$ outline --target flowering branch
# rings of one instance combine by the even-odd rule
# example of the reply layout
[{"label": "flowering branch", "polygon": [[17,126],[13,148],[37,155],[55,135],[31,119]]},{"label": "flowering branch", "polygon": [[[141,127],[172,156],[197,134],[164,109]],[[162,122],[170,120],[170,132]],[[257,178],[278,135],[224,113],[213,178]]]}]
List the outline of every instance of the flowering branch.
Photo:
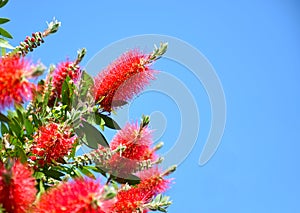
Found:
[{"label": "flowering branch", "polygon": [[[86,54],[86,48],[79,49],[76,59],[64,61],[50,67],[46,79],[40,79],[37,84],[32,80],[41,75],[46,68],[41,64],[35,65],[27,60],[25,56],[43,42],[45,37],[57,31],[61,23],[54,19],[45,31],[33,33],[32,37],[28,37],[12,52],[0,58],[0,130],[0,213],[4,208],[6,212],[37,212],[41,213],[56,212],[93,212],[124,213],[158,211],[166,212],[166,208],[171,204],[168,197],[161,196],[169,187],[172,181],[166,177],[175,171],[175,166],[163,171],[158,166],[164,160],[156,152],[163,146],[162,142],[154,144],[150,122],[150,116],[143,115],[140,122],[127,122],[122,128],[111,116],[111,112],[115,112],[139,93],[154,80],[157,72],[151,66],[167,51],[167,43],[162,43],[151,53],[146,54],[137,49],[126,52],[104,69],[94,78],[83,70],[80,63]],[[107,140],[104,134],[106,128],[115,130],[116,134],[111,141]],[[78,150],[83,147],[90,147],[90,151],[79,155]],[[106,180],[104,185],[100,184],[102,179]]]}]

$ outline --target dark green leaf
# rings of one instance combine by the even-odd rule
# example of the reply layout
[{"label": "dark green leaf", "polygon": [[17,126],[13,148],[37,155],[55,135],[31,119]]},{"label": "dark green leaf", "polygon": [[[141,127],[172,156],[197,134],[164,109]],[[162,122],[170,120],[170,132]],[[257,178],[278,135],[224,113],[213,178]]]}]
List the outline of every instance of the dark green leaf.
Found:
[{"label": "dark green leaf", "polygon": [[63,83],[62,88],[61,95],[62,93],[62,103],[65,105],[69,105],[70,101],[70,95],[69,84],[68,86],[70,79],[68,76]]},{"label": "dark green leaf", "polygon": [[125,105],[129,103],[128,102],[121,100],[113,100],[112,105],[114,107],[120,107]]},{"label": "dark green leaf", "polygon": [[6,18],[0,18],[0,24],[2,24],[6,23],[10,21],[10,19]]},{"label": "dark green leaf", "polygon": [[18,157],[22,163],[26,163],[27,161],[27,157],[24,151],[23,147],[19,146],[16,146],[16,153]]},{"label": "dark green leaf", "polygon": [[65,174],[59,171],[52,169],[48,170],[45,170],[43,171],[46,176],[51,177],[57,180],[61,180],[61,177],[65,175]]},{"label": "dark green leaf", "polygon": [[95,176],[87,167],[83,166],[84,167],[80,167],[78,168],[80,172],[90,178],[95,179],[97,178]]},{"label": "dark green leaf", "polygon": [[0,46],[1,48],[14,49],[14,47],[13,46],[9,44],[9,42],[2,38],[0,38]]},{"label": "dark green leaf", "polygon": [[7,4],[8,2],[8,0],[0,0],[0,8],[1,8]]},{"label": "dark green leaf", "polygon": [[27,119],[26,120],[25,118],[24,123],[26,130],[27,134],[30,135],[33,133],[34,129],[31,122]]},{"label": "dark green leaf", "polygon": [[82,124],[82,126],[75,130],[78,136],[82,138],[83,134],[85,135],[87,143],[86,145],[93,149],[98,149],[98,146],[99,144],[105,147],[109,147],[109,145],[104,136],[99,132],[97,128],[96,128],[92,125],[88,123],[83,121]]},{"label": "dark green leaf", "polygon": [[112,176],[112,179],[116,181],[121,184],[125,184],[128,183],[130,185],[135,185],[139,183],[140,183],[140,178],[132,174],[129,175],[125,178],[121,177],[123,178],[120,177]]},{"label": "dark green leaf", "polygon": [[87,94],[89,89],[91,89],[94,85],[94,81],[92,77],[84,71],[83,70],[81,77],[80,90],[80,94],[83,99]]},{"label": "dark green leaf", "polygon": [[43,172],[36,172],[32,175],[37,179],[41,179],[46,176],[45,175]]},{"label": "dark green leaf", "polygon": [[2,122],[1,123],[1,135],[3,136],[5,134],[9,133],[9,131],[6,125]]},{"label": "dark green leaf", "polygon": [[4,36],[2,37],[11,38],[12,39],[13,38],[11,34],[4,29],[2,28],[0,28],[0,35]]},{"label": "dark green leaf", "polygon": [[105,126],[110,127],[108,128],[120,130],[121,129],[119,125],[118,125],[116,121],[115,121],[111,118],[106,115],[96,112],[95,114],[96,122],[95,120],[96,124],[100,125],[101,124],[101,120],[103,119],[105,123]]},{"label": "dark green leaf", "polygon": [[5,115],[0,112],[0,121],[6,122],[6,123],[10,121]]}]

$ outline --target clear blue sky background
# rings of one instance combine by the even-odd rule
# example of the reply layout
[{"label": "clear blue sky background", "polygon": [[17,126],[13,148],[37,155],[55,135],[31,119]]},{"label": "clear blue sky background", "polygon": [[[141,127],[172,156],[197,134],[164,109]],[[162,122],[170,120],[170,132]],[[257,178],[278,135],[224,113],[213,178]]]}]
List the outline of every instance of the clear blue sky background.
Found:
[{"label": "clear blue sky background", "polygon": [[[1,17],[9,17],[12,21],[4,26],[15,36],[14,46],[28,34],[44,28],[46,22],[55,16],[64,24],[57,34],[48,38],[45,44],[29,56],[34,60],[41,59],[45,65],[64,60],[68,55],[71,59],[79,48],[84,47],[88,48],[88,56],[84,63],[102,48],[120,39],[130,36],[148,33],[164,34],[177,37],[189,43],[202,52],[213,65],[223,85],[227,103],[227,123],[221,145],[212,159],[203,168],[198,165],[199,156],[208,134],[210,123],[209,101],[201,85],[194,89],[188,82],[194,81],[188,76],[182,76],[173,70],[181,68],[170,67],[170,71],[184,81],[197,99],[201,116],[201,128],[198,140],[193,150],[174,175],[176,183],[168,193],[175,202],[168,211],[173,213],[188,212],[218,213],[223,212],[238,213],[259,212],[266,213],[299,212],[300,180],[300,136],[300,83],[300,4],[297,0],[233,1],[212,0],[208,1],[157,1],[78,1],[11,1],[1,12]],[[161,139],[167,144],[166,148],[171,147],[178,133],[178,122],[168,122],[167,129]],[[167,119],[176,118],[178,110],[168,108],[169,100],[158,96],[157,101],[153,105],[155,109],[165,112]],[[140,115],[139,112],[154,110],[146,107],[132,111],[132,119]],[[162,61],[155,67],[169,71]]]}]

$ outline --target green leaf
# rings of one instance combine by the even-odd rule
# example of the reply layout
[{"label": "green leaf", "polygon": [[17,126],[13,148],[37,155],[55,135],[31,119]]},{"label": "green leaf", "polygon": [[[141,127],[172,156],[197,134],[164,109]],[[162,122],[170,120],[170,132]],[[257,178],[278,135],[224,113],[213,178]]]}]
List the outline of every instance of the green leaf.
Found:
[{"label": "green leaf", "polygon": [[35,172],[33,175],[33,177],[37,179],[41,179],[45,177],[45,174],[42,172]]},{"label": "green leaf", "polygon": [[2,24],[6,23],[10,21],[10,19],[6,18],[0,18],[0,24]]},{"label": "green leaf", "polygon": [[23,148],[24,147],[18,146],[16,146],[16,153],[18,157],[22,163],[26,163],[27,161],[27,157]]},{"label": "green leaf", "polygon": [[121,129],[119,125],[118,125],[116,121],[115,121],[111,118],[106,115],[96,112],[95,111],[96,124],[101,125],[102,120],[104,120],[105,124],[103,124],[109,128],[119,130]]},{"label": "green leaf", "polygon": [[69,105],[70,101],[70,95],[69,84],[68,86],[70,79],[70,78],[68,75],[67,77],[63,83],[62,88],[61,95],[62,93],[62,101],[63,105]]},{"label": "green leaf", "polygon": [[109,147],[109,145],[102,133],[98,131],[99,130],[92,125],[87,122],[82,121],[82,126],[75,130],[77,135],[81,138],[84,134],[85,135],[87,144],[86,145],[93,149],[98,149],[98,146],[99,144],[105,147]]},{"label": "green leaf", "polygon": [[10,0],[0,0],[0,8],[4,7],[8,2]]},{"label": "green leaf", "polygon": [[0,47],[3,48],[10,49],[14,49],[14,47],[13,46],[9,44],[9,42],[2,38],[0,38]]},{"label": "green leaf", "polygon": [[61,180],[61,177],[65,175],[65,174],[59,171],[52,169],[48,170],[45,170],[43,171],[46,176],[51,177],[57,180]]},{"label": "green leaf", "polygon": [[31,122],[27,119],[25,117],[24,123],[26,130],[27,134],[30,135],[33,133],[34,129]]},{"label": "green leaf", "polygon": [[113,177],[111,178],[121,184],[125,184],[128,183],[130,185],[135,185],[139,183],[140,183],[141,179],[140,181],[140,178],[132,174],[129,175],[125,178],[117,177],[112,175],[111,177]]},{"label": "green leaf", "polygon": [[0,28],[0,35],[4,36],[2,37],[11,38],[12,39],[13,38],[11,34],[9,32],[2,28]]},{"label": "green leaf", "polygon": [[83,166],[84,167],[80,167],[78,168],[80,172],[90,178],[95,179],[97,178],[95,176],[87,167]]},{"label": "green leaf", "polygon": [[94,84],[94,80],[93,79],[90,75],[85,72],[87,71],[83,71],[81,76],[80,91],[81,98],[83,98],[84,99],[87,94],[89,90],[89,89],[93,88]]},{"label": "green leaf", "polygon": [[7,123],[11,120],[5,116],[5,115],[0,112],[0,121],[2,121]]},{"label": "green leaf", "polygon": [[3,136],[5,134],[9,133],[9,131],[6,125],[2,122],[1,123],[1,135]]},{"label": "green leaf", "polygon": [[113,100],[112,105],[114,107],[120,107],[125,105],[129,103],[128,102],[121,100]]}]

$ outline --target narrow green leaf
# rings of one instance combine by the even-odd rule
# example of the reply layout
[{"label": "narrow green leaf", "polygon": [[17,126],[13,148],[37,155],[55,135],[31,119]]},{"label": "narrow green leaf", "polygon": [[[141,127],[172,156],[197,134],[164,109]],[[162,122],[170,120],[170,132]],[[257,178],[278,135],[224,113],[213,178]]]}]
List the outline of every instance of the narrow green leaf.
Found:
[{"label": "narrow green leaf", "polygon": [[10,21],[10,19],[6,18],[0,18],[0,24],[2,24],[6,23]]},{"label": "narrow green leaf", "polygon": [[84,134],[86,138],[87,143],[86,145],[93,149],[98,149],[98,146],[99,144],[105,147],[109,147],[109,145],[104,136],[99,132],[97,128],[96,128],[92,125],[88,123],[83,121],[81,127],[75,130],[78,136],[80,137]]},{"label": "narrow green leaf", "polygon": [[113,100],[112,105],[114,107],[120,107],[125,105],[129,103],[128,102],[121,100]]},{"label": "narrow green leaf", "polygon": [[33,133],[34,129],[31,122],[27,119],[26,120],[25,118],[24,123],[26,130],[27,134],[30,135]]},{"label": "narrow green leaf", "polygon": [[125,178],[117,177],[112,175],[112,179],[116,181],[121,184],[125,184],[128,183],[130,185],[135,185],[139,183],[140,183],[140,178],[132,174],[129,175]]},{"label": "narrow green leaf", "polygon": [[4,36],[2,37],[11,38],[12,39],[13,38],[11,34],[9,32],[2,28],[0,28],[0,35]]},{"label": "narrow green leaf", "polygon": [[46,176],[51,177],[57,180],[61,180],[61,177],[65,175],[65,174],[59,171],[52,169],[48,170],[45,170],[43,171]]},{"label": "narrow green leaf", "polygon": [[2,137],[4,134],[8,134],[9,132],[9,131],[6,125],[2,122],[1,123],[1,133]]},{"label": "narrow green leaf", "polygon": [[8,2],[10,0],[0,0],[0,8],[4,7]]},{"label": "narrow green leaf", "polygon": [[69,84],[68,86],[70,79],[68,76],[63,83],[62,88],[61,95],[62,93],[62,101],[63,105],[69,105],[70,101],[70,95]]},{"label": "narrow green leaf", "polygon": [[9,119],[5,116],[5,115],[0,112],[0,121],[2,121],[7,123],[11,120]]},{"label": "narrow green leaf", "polygon": [[121,129],[119,125],[118,125],[116,121],[115,121],[111,118],[106,115],[96,112],[95,113],[96,124],[101,125],[101,121],[104,120],[105,124],[103,124],[109,128],[119,130]]},{"label": "narrow green leaf", "polygon": [[78,168],[80,172],[90,178],[95,179],[96,179],[95,175],[90,171],[89,170],[87,167],[83,166],[84,167]]},{"label": "narrow green leaf", "polygon": [[81,98],[85,98],[85,97],[87,94],[90,88],[91,89],[94,85],[94,81],[92,77],[90,75],[85,72],[87,71],[83,71],[81,76],[80,91]]},{"label": "narrow green leaf", "polygon": [[10,49],[14,49],[14,47],[13,46],[9,44],[9,42],[2,38],[0,38],[0,47],[3,48]]}]

